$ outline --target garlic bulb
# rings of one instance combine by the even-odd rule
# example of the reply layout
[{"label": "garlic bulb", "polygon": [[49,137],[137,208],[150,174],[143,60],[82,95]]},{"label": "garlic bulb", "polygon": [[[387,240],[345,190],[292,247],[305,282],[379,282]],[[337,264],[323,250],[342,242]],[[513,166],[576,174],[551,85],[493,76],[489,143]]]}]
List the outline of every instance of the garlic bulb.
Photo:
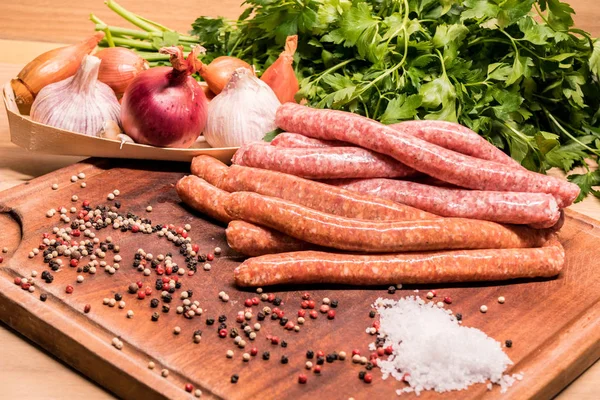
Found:
[{"label": "garlic bulb", "polygon": [[207,124],[204,130],[204,135],[209,145],[213,147],[234,147],[262,139],[266,133],[270,132],[277,128],[275,121],[275,115],[280,103],[272,89],[265,83],[253,75],[251,71],[246,68],[239,68],[233,74],[226,87],[209,103]]},{"label": "garlic bulb", "polygon": [[62,129],[84,134],[90,136],[99,136],[105,122],[110,121],[120,122],[120,105],[112,89],[107,85],[98,81],[98,73],[101,60],[96,57],[86,55],[75,75],[64,80],[45,86],[38,94],[31,108],[31,120]]}]

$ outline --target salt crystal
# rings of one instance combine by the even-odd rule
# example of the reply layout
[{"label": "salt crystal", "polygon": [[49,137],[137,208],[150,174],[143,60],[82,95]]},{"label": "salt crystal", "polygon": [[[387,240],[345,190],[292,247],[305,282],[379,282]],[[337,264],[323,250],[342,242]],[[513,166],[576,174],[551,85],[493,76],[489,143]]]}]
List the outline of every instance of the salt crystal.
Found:
[{"label": "salt crystal", "polygon": [[391,346],[394,352],[387,359],[378,361],[384,379],[391,376],[401,381],[408,373],[406,381],[410,385],[397,392],[404,393],[415,392],[418,396],[422,390],[434,390],[439,393],[454,390],[463,390],[476,383],[498,384],[504,393],[519,377],[519,373],[512,376],[504,374],[507,367],[513,363],[502,350],[501,344],[477,329],[460,325],[450,310],[437,308],[434,302],[426,302],[421,298],[410,296],[397,301],[378,298],[373,306],[380,316],[379,336],[385,339],[384,347]]}]

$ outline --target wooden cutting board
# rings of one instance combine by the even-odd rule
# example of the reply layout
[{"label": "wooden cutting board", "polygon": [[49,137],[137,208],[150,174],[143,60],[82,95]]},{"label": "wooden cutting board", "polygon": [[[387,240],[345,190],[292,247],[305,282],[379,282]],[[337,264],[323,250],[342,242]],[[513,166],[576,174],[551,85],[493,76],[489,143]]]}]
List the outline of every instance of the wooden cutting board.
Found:
[{"label": "wooden cutting board", "polygon": [[[472,386],[469,390],[444,394],[443,398],[549,398],[558,392],[600,357],[600,276],[597,259],[600,223],[570,211],[560,237],[567,254],[566,270],[556,279],[477,285],[413,286],[388,294],[386,288],[313,287],[281,288],[273,292],[285,302],[281,307],[294,322],[302,294],[307,290],[318,302],[326,296],[339,302],[336,319],[330,321],[321,313],[316,320],[308,319],[299,332],[286,331],[277,322],[266,318],[255,342],[249,341],[245,350],[238,349],[231,338],[222,339],[217,336],[217,324],[207,327],[205,319],[226,315],[228,328],[239,326],[234,320],[245,299],[255,296],[254,292],[237,290],[232,281],[232,271],[241,260],[225,243],[223,227],[189,210],[178,201],[173,185],[190,167],[186,164],[91,160],[62,169],[0,194],[0,247],[9,247],[0,268],[0,319],[32,340],[122,398],[193,398],[184,389],[186,382],[203,391],[203,398],[265,399],[306,398],[316,395],[337,399],[393,398],[403,384],[391,379],[382,382],[378,368],[372,371],[375,379],[370,385],[358,380],[358,372],[365,369],[349,360],[325,364],[320,377],[304,369],[306,349],[328,353],[358,349],[368,356],[367,345],[375,339],[364,331],[373,321],[369,316],[370,306],[378,297],[397,298],[437,289],[439,297],[452,296],[452,310],[463,314],[464,325],[479,328],[498,341],[513,340],[513,347],[504,350],[515,363],[508,373],[524,373],[524,380],[515,384],[504,396],[497,387],[488,392],[484,384]],[[110,235],[121,248],[121,268],[112,276],[100,269],[95,275],[83,274],[85,282],[76,283],[77,270],[66,266],[54,274],[54,283],[46,284],[39,276],[48,267],[39,255],[29,260],[28,253],[42,241],[42,234],[62,225],[57,217],[47,218],[45,214],[49,208],[80,206],[85,198],[93,204],[114,204],[106,196],[115,189],[120,190],[121,213],[130,211],[157,224],[192,225],[190,235],[206,254],[219,245],[224,252],[212,262],[212,269],[207,272],[200,268],[194,277],[182,276],[182,290],[192,289],[204,312],[202,316],[188,320],[174,311],[181,302],[178,289],[167,315],[150,307],[150,298],[160,297],[154,287],[156,274],[146,277],[131,266],[134,254],[139,247],[155,255],[173,252],[176,263],[184,264],[174,244],[156,235],[124,232],[108,228],[95,232],[101,240]],[[127,292],[128,285],[139,280],[153,288],[153,294],[142,301]],[[32,269],[38,272],[33,294],[12,283],[15,277],[30,277]],[[124,309],[102,305],[102,300],[119,292],[127,303]],[[285,349],[266,340],[267,334],[276,335],[289,344]],[[85,172],[86,189],[70,181],[70,176]],[[248,362],[242,361],[242,353],[255,346],[260,352]],[[195,345],[191,336],[197,328],[203,331],[201,343]],[[118,336],[125,346],[119,351],[110,342]],[[308,384],[302,385],[296,381],[299,373],[308,375]],[[220,290],[228,293],[231,301],[224,303],[218,297]],[[421,398],[442,398],[438,393],[424,393]],[[239,382],[233,385],[229,380],[233,374],[239,374]],[[157,322],[151,322],[151,314],[156,311],[161,315]],[[265,361],[260,357],[265,350],[270,352],[270,361]],[[236,353],[231,360],[224,356],[229,348]],[[490,309],[485,315],[478,311],[483,303]],[[66,284],[75,286],[72,295],[65,292]],[[281,355],[288,355],[289,364],[280,364]],[[86,303],[92,305],[89,315],[82,312]],[[498,295],[507,298],[504,305],[497,304]],[[161,369],[169,369],[168,378],[161,377]],[[43,292],[49,297],[45,303],[38,299]],[[254,315],[266,304],[262,303],[253,309]],[[128,310],[134,310],[134,318],[125,317]],[[172,333],[176,325],[182,329],[179,335]],[[149,360],[157,364],[153,370],[148,368]],[[79,201],[71,202],[72,195],[79,195]],[[60,185],[58,190],[51,190],[52,183]],[[145,212],[147,205],[153,206],[152,212]],[[112,261],[113,254],[108,252],[107,261]]]}]

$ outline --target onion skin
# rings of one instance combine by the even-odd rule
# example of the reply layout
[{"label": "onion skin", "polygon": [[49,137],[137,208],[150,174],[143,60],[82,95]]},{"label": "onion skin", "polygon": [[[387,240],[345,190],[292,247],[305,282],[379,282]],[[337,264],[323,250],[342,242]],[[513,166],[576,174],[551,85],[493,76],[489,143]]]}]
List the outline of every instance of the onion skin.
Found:
[{"label": "onion skin", "polygon": [[207,120],[207,109],[208,101],[200,85],[189,75],[197,70],[194,63],[198,51],[192,51],[187,61],[183,60],[182,50],[178,48],[177,61],[171,53],[173,67],[156,67],[139,73],[126,90],[123,97],[121,113],[121,121],[124,132],[137,143],[163,147],[188,148],[193,144],[204,128]]},{"label": "onion skin", "polygon": [[128,86],[139,73],[149,68],[148,62],[131,50],[120,47],[111,47],[99,51],[94,55],[102,60],[99,73],[99,80],[112,88],[119,99],[122,96]]},{"label": "onion skin", "polygon": [[51,50],[40,55],[30,62],[21,70],[16,78],[11,80],[11,86],[15,94],[16,101],[20,111],[23,114],[29,114],[30,108],[35,98],[41,89],[50,84],[61,81],[74,75],[78,70],[84,56],[92,52],[99,42],[104,36],[104,32],[98,32],[80,43]]},{"label": "onion skin", "polygon": [[217,96],[226,86],[234,72],[239,68],[246,68],[254,73],[254,71],[251,65],[240,59],[229,56],[221,56],[216,58],[208,65],[202,64],[198,71],[200,75],[206,82],[211,91]]},{"label": "onion skin", "polygon": [[211,91],[206,82],[198,82],[209,102],[213,99],[216,95]]},{"label": "onion skin", "polygon": [[284,51],[280,55],[278,59],[263,73],[261,80],[269,85],[277,96],[279,101],[283,104],[287,102],[295,102],[294,96],[299,90],[299,83],[292,66],[293,62],[293,57],[297,48],[298,36],[295,35],[287,37]]}]

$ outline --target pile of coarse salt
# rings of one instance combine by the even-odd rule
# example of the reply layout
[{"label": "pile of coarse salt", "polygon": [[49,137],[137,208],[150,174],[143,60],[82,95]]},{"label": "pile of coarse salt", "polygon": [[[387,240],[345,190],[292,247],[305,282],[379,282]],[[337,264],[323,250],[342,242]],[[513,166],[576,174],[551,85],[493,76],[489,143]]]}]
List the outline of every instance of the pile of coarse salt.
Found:
[{"label": "pile of coarse salt", "polygon": [[[489,337],[478,329],[461,326],[450,310],[443,309],[430,302],[410,296],[397,301],[379,298],[374,305],[380,316],[379,336],[385,338],[384,347],[392,346],[393,352],[387,360],[377,360],[383,374],[383,379],[387,379],[390,375],[399,380],[405,380],[410,386],[396,391],[399,396],[404,392],[415,392],[418,396],[422,390],[434,390],[439,393],[454,390],[462,390],[473,384],[489,382],[487,386],[490,391],[493,384],[499,384],[503,393],[517,380],[522,380],[522,374],[507,375],[503,372],[513,363],[503,351],[500,343]],[[371,343],[371,349],[375,350],[375,345]]]}]

